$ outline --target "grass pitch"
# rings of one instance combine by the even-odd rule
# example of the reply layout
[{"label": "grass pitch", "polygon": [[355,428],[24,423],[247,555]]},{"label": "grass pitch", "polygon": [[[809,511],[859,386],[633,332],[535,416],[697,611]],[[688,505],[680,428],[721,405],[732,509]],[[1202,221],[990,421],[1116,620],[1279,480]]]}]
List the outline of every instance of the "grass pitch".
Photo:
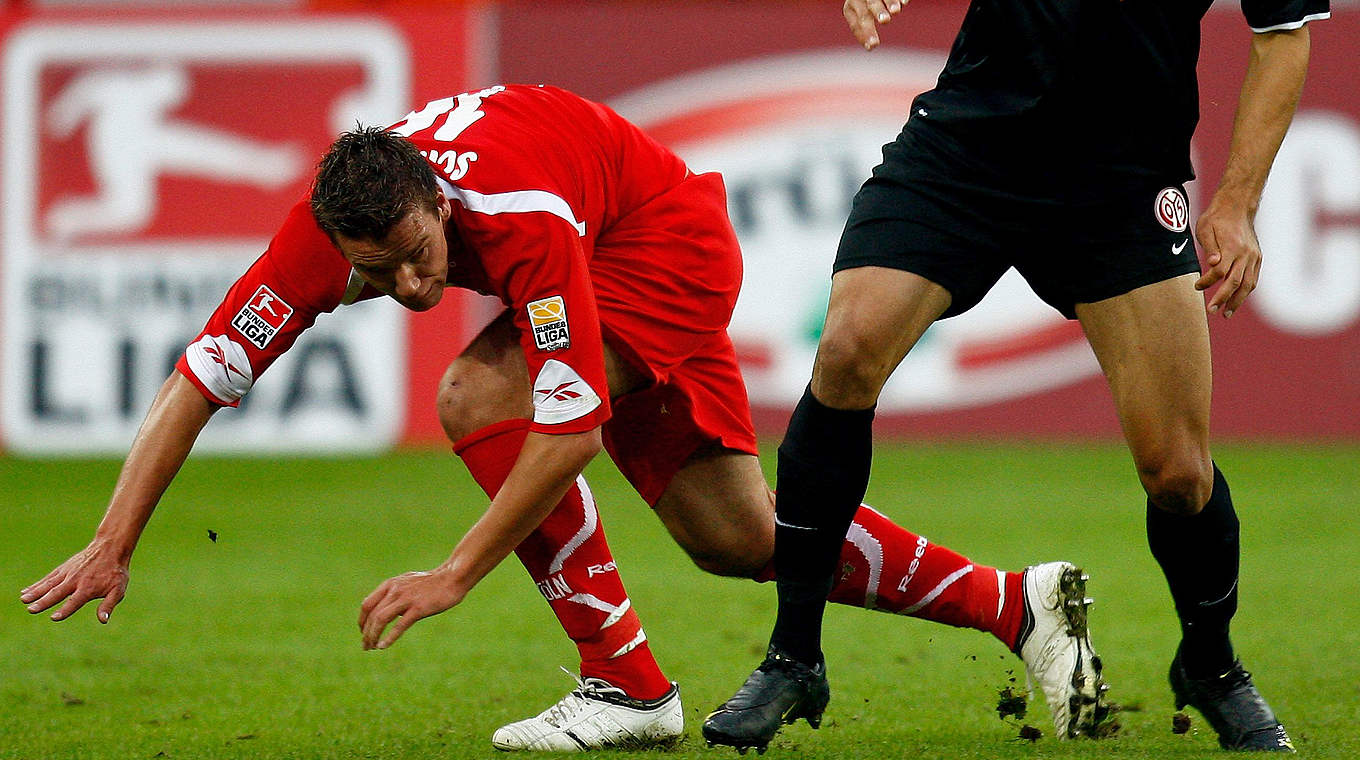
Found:
[{"label": "grass pitch", "polygon": [[[419,624],[388,652],[361,652],[356,622],[359,600],[387,576],[440,563],[486,501],[456,459],[445,452],[415,452],[374,459],[289,460],[191,459],[154,518],[134,559],[129,594],[106,628],[95,623],[92,604],[60,625],[25,613],[17,592],[84,545],[102,513],[117,462],[0,460],[0,586],[11,594],[0,608],[0,758],[495,758],[488,737],[498,725],[539,712],[572,685],[556,666],[574,666],[574,651],[514,560],[498,569],[457,609]],[[782,731],[766,757],[849,758],[1220,758],[1212,732],[1194,712],[1190,733],[1175,735],[1165,671],[1177,637],[1169,596],[1143,539],[1142,497],[1123,449],[1115,446],[890,445],[880,444],[868,500],[900,522],[981,562],[1011,568],[1063,557],[1091,572],[1093,638],[1105,661],[1113,699],[1126,705],[1119,736],[1100,742],[1055,742],[1041,698],[1024,721],[1045,731],[1037,742],[1019,740],[1020,723],[997,719],[997,691],[1024,668],[984,634],[836,606],[829,612],[826,645],[834,696],[821,732],[802,724]],[[1360,447],[1345,447],[1219,446],[1216,457],[1230,480],[1243,525],[1243,581],[1234,642],[1306,758],[1360,757]],[[687,739],[666,752],[608,753],[612,757],[727,758],[731,750],[707,750],[697,731],[704,714],[731,693],[760,658],[773,613],[773,587],[705,575],[693,567],[606,460],[589,471],[625,581],[664,669],[683,686]]]}]

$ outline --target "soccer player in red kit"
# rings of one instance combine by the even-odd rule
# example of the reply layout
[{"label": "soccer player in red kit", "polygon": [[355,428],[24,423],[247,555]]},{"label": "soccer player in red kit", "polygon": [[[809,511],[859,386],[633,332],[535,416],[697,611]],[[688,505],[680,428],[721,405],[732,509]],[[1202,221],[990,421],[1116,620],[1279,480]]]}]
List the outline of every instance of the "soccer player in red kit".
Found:
[{"label": "soccer player in red kit", "polygon": [[[341,136],[322,159],[309,197],[295,206],[267,250],[231,289],[160,391],[130,451],[105,517],[89,546],[21,594],[35,614],[66,601],[51,617],[61,621],[92,598],[103,598],[96,615],[104,623],[125,593],[130,555],[152,511],[212,413],[233,405],[319,315],[358,300],[385,295],[418,312],[434,307],[450,285],[499,297],[506,307],[450,365],[438,388],[438,414],[455,450],[491,500],[485,512],[438,568],[389,578],[363,602],[359,618],[364,648],[387,648],[417,620],[450,609],[511,552],[516,553],[581,654],[580,682],[565,698],[539,715],[501,728],[492,737],[497,748],[577,750],[667,741],[684,729],[678,687],[663,675],[618,575],[583,468],[603,448],[701,569],[724,575],[769,579],[774,535],[773,496],[758,466],[748,400],[726,328],[739,290],[742,266],[719,175],[691,173],[680,159],[609,109],[553,87],[505,85],[433,101],[388,129],[362,128]],[[1085,627],[1083,577],[1067,563],[1049,563],[1012,574],[974,563],[861,507],[843,547],[843,572],[829,592],[831,600],[990,632],[1023,658],[1064,729],[1069,721],[1075,663],[1093,657]]]}]

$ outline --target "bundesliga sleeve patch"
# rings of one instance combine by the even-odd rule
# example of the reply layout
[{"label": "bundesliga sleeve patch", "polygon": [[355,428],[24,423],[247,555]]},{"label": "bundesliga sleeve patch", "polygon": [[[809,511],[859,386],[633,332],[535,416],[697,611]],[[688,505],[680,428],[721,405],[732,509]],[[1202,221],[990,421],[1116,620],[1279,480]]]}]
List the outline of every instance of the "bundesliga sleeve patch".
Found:
[{"label": "bundesliga sleeve patch", "polygon": [[293,308],[283,300],[266,285],[260,285],[244,307],[236,314],[231,323],[236,330],[256,347],[262,349],[266,347],[279,332],[294,312]]},{"label": "bundesliga sleeve patch", "polygon": [[541,424],[559,424],[572,421],[588,414],[600,406],[602,402],[597,393],[569,365],[551,358],[544,365],[535,380],[533,389],[534,421]]},{"label": "bundesliga sleeve patch", "polygon": [[527,311],[536,347],[540,350],[551,351],[569,348],[571,343],[564,302],[560,294],[528,303]]}]

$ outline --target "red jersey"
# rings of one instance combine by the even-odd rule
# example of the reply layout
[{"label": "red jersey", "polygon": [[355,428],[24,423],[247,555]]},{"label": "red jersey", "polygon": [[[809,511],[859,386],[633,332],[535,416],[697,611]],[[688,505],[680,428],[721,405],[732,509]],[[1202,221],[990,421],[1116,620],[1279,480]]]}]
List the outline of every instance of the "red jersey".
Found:
[{"label": "red jersey", "polygon": [[[559,433],[582,432],[602,424],[610,415],[601,336],[601,313],[651,315],[692,326],[697,333],[724,329],[741,275],[736,243],[721,206],[721,183],[716,175],[692,176],[679,158],[608,108],[553,87],[506,85],[433,101],[390,128],[411,140],[428,160],[453,208],[446,230],[450,257],[448,283],[496,296],[513,311],[534,387],[534,430]],[[257,379],[322,312],[380,294],[362,281],[316,223],[305,198],[294,207],[266,251],[235,284],[176,366],[212,403],[235,406]],[[688,206],[688,197],[707,198],[690,225],[673,231],[685,244],[640,247],[645,255],[614,255],[628,249],[629,231],[654,210]],[[647,297],[660,287],[674,304],[672,316]],[[617,332],[630,337],[626,323]]]}]

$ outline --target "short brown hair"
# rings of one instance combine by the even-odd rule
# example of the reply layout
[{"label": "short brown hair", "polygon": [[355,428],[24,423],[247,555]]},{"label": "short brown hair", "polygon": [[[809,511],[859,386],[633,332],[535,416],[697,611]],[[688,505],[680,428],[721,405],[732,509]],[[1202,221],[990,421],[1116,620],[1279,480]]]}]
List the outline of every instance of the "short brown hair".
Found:
[{"label": "short brown hair", "polygon": [[382,128],[361,126],[343,134],[330,147],[319,163],[311,194],[311,208],[318,225],[332,237],[339,234],[349,238],[375,240],[385,237],[395,225],[412,210],[422,207],[433,210],[436,205],[437,185],[434,172],[417,148],[404,137]]}]

